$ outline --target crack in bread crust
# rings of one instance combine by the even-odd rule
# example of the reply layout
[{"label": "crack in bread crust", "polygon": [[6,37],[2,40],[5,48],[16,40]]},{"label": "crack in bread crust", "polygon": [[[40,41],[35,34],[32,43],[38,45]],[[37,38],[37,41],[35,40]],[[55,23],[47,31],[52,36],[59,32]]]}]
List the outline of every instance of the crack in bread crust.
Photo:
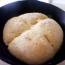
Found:
[{"label": "crack in bread crust", "polygon": [[54,46],[52,45],[50,40],[48,39],[47,35],[44,35],[44,36],[47,40],[49,43],[49,44],[53,49],[54,51]]},{"label": "crack in bread crust", "polygon": [[[31,26],[39,22],[40,21],[36,21],[40,19],[44,19],[48,18],[45,14],[39,13],[32,12],[34,13],[28,13],[15,17],[14,17],[9,20],[8,21],[4,28],[3,34],[4,38],[3,36],[4,40],[5,44],[6,43],[7,46],[13,39],[21,34],[23,33],[21,32],[24,32],[29,29],[31,28]],[[9,29],[10,27],[10,31]],[[17,25],[17,23],[18,23],[18,24]],[[14,27],[15,27],[15,28],[14,29]],[[19,28],[18,29],[18,27],[19,27]],[[13,32],[13,33],[12,34],[12,32]]]}]

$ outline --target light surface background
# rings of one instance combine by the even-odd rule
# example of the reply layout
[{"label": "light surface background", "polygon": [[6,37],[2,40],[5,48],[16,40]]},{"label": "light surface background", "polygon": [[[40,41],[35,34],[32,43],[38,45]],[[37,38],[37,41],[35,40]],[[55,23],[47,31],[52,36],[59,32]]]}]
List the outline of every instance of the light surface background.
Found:
[{"label": "light surface background", "polygon": [[9,3],[10,3],[17,1],[21,1],[19,0],[0,0],[0,7],[1,7]]}]

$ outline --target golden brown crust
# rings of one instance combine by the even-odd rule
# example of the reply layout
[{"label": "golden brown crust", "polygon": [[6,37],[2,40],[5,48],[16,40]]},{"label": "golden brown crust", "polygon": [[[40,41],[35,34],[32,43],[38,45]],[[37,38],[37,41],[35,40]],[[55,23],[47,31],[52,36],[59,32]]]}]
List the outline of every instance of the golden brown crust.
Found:
[{"label": "golden brown crust", "polygon": [[[63,33],[62,29],[58,23],[56,23],[56,21],[47,17],[47,16],[40,15],[40,13],[28,13],[23,15],[18,16],[19,18],[16,17],[12,19],[17,19],[14,23],[16,24],[14,26],[13,22],[10,22],[11,20],[5,25],[4,32],[5,34],[4,35],[8,34],[7,33],[11,35],[11,31],[15,30],[14,33],[16,36],[13,36],[11,41],[8,43],[7,42],[8,48],[8,49],[12,55],[13,55],[20,60],[25,62],[29,64],[39,64],[43,62],[45,62],[53,57],[59,49],[63,40]],[[7,41],[6,42],[10,41],[8,39],[6,40],[7,37],[3,38]],[[28,17],[31,16],[28,20],[27,16]],[[16,21],[19,19],[21,21]],[[22,20],[22,22],[24,23],[20,24]],[[7,28],[9,27],[12,27],[10,28],[12,29]],[[17,23],[18,27],[16,26]],[[38,19],[36,18],[39,17]],[[10,25],[10,23],[11,23],[11,26]],[[35,14],[35,16],[33,15]],[[9,31],[7,30],[9,29]]]}]

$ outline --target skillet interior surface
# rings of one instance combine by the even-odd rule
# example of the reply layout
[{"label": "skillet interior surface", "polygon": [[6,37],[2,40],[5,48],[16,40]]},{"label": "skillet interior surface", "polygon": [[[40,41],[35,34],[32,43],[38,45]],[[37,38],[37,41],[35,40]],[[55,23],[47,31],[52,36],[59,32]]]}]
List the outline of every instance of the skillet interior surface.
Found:
[{"label": "skillet interior surface", "polygon": [[6,62],[12,65],[22,65],[26,63],[20,61],[14,57],[8,52],[7,48],[4,43],[3,40],[3,29],[6,22],[6,21],[12,17],[20,15],[25,13],[32,12],[39,12],[43,13],[56,20],[61,26],[64,32],[64,39],[61,47],[57,54],[50,60],[45,63],[44,65],[55,65],[64,60],[65,58],[65,12],[58,8],[52,5],[42,2],[38,1],[33,1],[35,0],[31,1],[33,0],[29,1],[31,0],[27,1],[19,1],[9,4],[6,5],[0,8],[0,59],[1,59]]}]

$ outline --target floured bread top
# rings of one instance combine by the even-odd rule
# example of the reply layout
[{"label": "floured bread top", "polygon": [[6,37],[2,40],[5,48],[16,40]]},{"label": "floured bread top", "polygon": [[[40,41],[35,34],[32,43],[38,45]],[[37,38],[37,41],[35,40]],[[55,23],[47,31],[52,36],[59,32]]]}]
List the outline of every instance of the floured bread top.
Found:
[{"label": "floured bread top", "polygon": [[36,13],[36,12],[34,13],[28,13],[15,17],[14,17],[9,20],[8,21],[5,25],[3,33],[3,38],[5,43],[8,47],[8,49],[12,55],[13,55],[20,60],[25,62],[29,64],[40,64],[44,62],[45,62],[53,57],[59,49],[62,43],[63,39],[63,31],[59,24],[54,20],[50,18],[44,14],[40,13]]},{"label": "floured bread top", "polygon": [[49,18],[47,16],[41,13],[27,13],[16,17],[14,17],[8,20],[8,21],[5,25],[5,27],[3,33],[3,37],[6,44],[7,45],[16,37],[22,33],[27,30],[33,25],[37,23],[38,23],[37,20]]}]

